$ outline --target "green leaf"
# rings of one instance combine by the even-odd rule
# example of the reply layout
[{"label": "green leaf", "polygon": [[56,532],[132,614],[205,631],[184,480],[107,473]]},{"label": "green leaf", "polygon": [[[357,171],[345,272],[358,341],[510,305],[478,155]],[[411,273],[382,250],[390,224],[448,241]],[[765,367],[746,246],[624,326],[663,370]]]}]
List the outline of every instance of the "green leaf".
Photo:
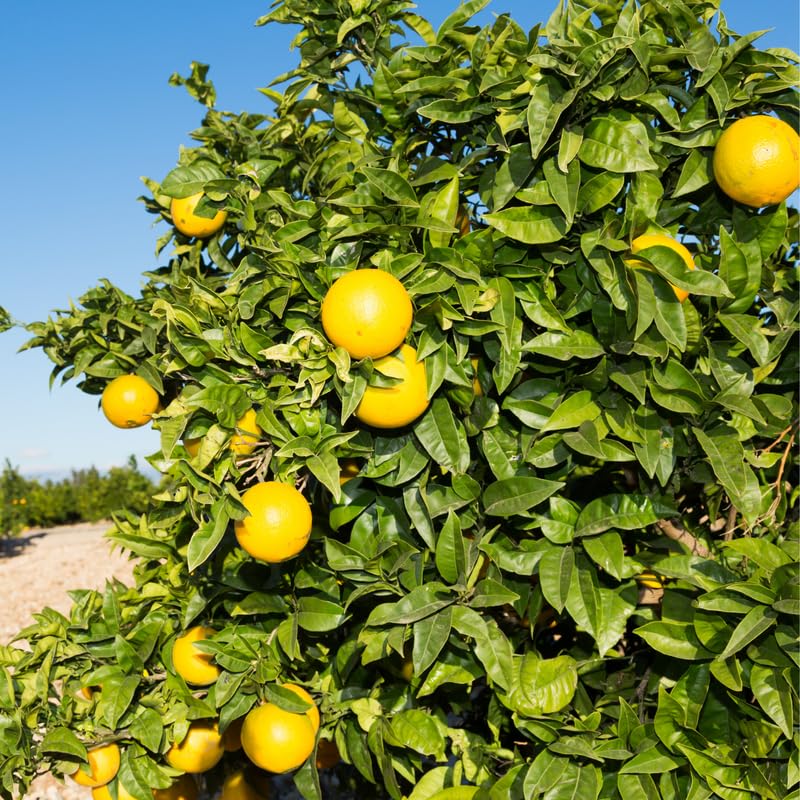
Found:
[{"label": "green leaf", "polygon": [[719,426],[705,430],[696,427],[692,429],[712,468],[734,504],[750,524],[754,523],[759,513],[761,505],[761,495],[757,479],[751,468],[746,464],[744,450],[734,429],[725,426]]},{"label": "green leaf", "polygon": [[187,562],[190,572],[203,564],[212,554],[218,546],[228,527],[230,520],[224,498],[220,498],[212,507],[212,519],[200,525],[190,540],[187,553]]},{"label": "green leaf", "polygon": [[651,500],[645,496],[630,494],[615,494],[598,498],[587,504],[581,512],[576,523],[576,536],[589,536],[614,528],[629,530],[643,529],[657,521],[659,517]]},{"label": "green leaf", "polygon": [[456,473],[466,473],[470,462],[470,451],[464,426],[454,414],[447,400],[438,396],[433,401],[429,409],[414,426],[414,434],[434,462]]},{"label": "green leaf", "polygon": [[563,361],[567,361],[573,358],[590,359],[603,355],[604,349],[594,336],[587,332],[575,330],[569,333],[554,331],[540,334],[524,344],[523,350]]},{"label": "green leaf", "polygon": [[577,97],[578,92],[577,88],[567,88],[553,75],[544,73],[531,92],[531,99],[527,108],[526,115],[532,158],[536,160],[545,147],[561,116]]},{"label": "green leaf", "polygon": [[584,137],[579,150],[579,157],[583,163],[591,167],[614,173],[628,173],[656,169],[657,165],[650,154],[650,149],[646,129],[641,123],[637,125],[626,124],[611,116],[599,115],[593,118],[584,129]]},{"label": "green leaf", "polygon": [[414,669],[414,674],[420,676],[435,662],[449,638],[452,626],[452,608],[448,607],[433,615],[414,623],[413,630],[413,639],[412,658]]},{"label": "green leaf", "polygon": [[527,512],[564,486],[562,482],[530,477],[516,477],[490,483],[483,492],[484,513],[489,516],[495,516],[506,517]]},{"label": "green leaf", "polygon": [[561,430],[579,427],[583,422],[592,420],[598,417],[602,411],[593,401],[591,392],[587,390],[576,393],[568,397],[558,405],[541,430],[541,434],[553,430]]},{"label": "green leaf", "polygon": [[635,633],[643,639],[652,649],[661,654],[684,660],[691,660],[712,658],[713,654],[706,650],[697,638],[691,625],[669,622],[656,621],[647,623],[635,629]]},{"label": "green leaf", "polygon": [[682,766],[686,763],[684,759],[672,755],[660,747],[654,747],[639,753],[624,764],[619,770],[619,774],[625,774],[636,773],[649,774],[667,772]]},{"label": "green leaf", "polygon": [[297,606],[297,619],[299,627],[305,630],[313,632],[322,632],[335,630],[343,624],[345,620],[344,608],[337,603],[319,597],[305,596],[299,599]]},{"label": "green leaf", "polygon": [[397,602],[378,605],[370,614],[365,624],[369,626],[378,626],[388,624],[409,624],[425,618],[452,604],[455,599],[442,584],[432,583],[412,589],[407,595]]},{"label": "green leaf", "polygon": [[570,589],[575,562],[573,547],[555,547],[546,551],[539,562],[538,569],[539,581],[544,597],[553,608],[560,613],[565,606]]},{"label": "green leaf", "polygon": [[466,565],[466,555],[461,525],[457,515],[451,509],[448,513],[447,519],[438,535],[436,544],[435,561],[438,572],[447,583],[452,584],[465,581]]},{"label": "green leaf", "polygon": [[516,667],[509,700],[512,707],[516,712],[524,716],[538,716],[557,712],[566,707],[573,699],[578,683],[577,663],[572,657],[565,655],[550,659],[541,659],[530,652],[516,660]]},{"label": "green leaf", "polygon": [[723,659],[735,654],[749,644],[776,623],[777,613],[770,608],[762,606],[756,606],[749,611],[734,630],[720,658]]},{"label": "green leaf", "polygon": [[216,164],[205,160],[198,160],[189,165],[176,167],[167,174],[161,183],[160,191],[167,196],[175,198],[185,198],[204,190],[206,183],[224,178],[224,174]]},{"label": "green leaf", "polygon": [[41,753],[50,753],[75,757],[85,761],[87,756],[87,750],[85,746],[78,738],[73,731],[65,727],[53,727],[46,733],[39,746]]},{"label": "green leaf", "polygon": [[572,226],[578,203],[581,175],[580,164],[576,161],[571,161],[566,170],[560,168],[554,158],[545,162],[543,166],[544,174],[550,191],[554,200],[563,213],[566,220],[567,230]]},{"label": "green leaf", "polygon": [[513,206],[494,213],[484,214],[484,220],[510,239],[527,244],[542,244],[556,242],[563,238],[567,230],[567,223],[561,211],[557,207]]},{"label": "green leaf", "polygon": [[780,670],[771,667],[753,664],[750,675],[750,686],[758,703],[772,722],[779,727],[787,739],[791,739],[793,727],[793,706],[791,698],[791,691]]}]

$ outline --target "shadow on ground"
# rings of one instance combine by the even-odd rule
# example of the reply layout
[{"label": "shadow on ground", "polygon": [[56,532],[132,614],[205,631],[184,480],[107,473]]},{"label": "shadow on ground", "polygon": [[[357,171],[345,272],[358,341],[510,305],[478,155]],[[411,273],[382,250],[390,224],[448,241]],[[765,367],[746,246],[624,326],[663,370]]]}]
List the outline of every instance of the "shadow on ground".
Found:
[{"label": "shadow on ground", "polygon": [[26,549],[37,539],[47,535],[52,531],[44,530],[40,530],[35,532],[19,535],[8,538],[0,538],[0,559],[5,558],[9,558],[20,555]]}]

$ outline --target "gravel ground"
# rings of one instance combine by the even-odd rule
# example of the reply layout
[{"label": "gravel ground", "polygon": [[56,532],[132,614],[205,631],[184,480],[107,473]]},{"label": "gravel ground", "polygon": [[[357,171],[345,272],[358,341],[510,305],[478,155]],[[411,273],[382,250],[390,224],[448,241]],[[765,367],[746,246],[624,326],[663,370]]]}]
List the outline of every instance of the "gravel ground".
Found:
[{"label": "gravel ground", "polygon": [[[19,630],[34,622],[32,615],[47,606],[66,614],[73,603],[66,591],[79,588],[102,589],[107,578],[115,577],[127,583],[131,582],[132,564],[118,549],[112,553],[110,543],[102,537],[110,525],[105,522],[60,527],[43,530],[30,530],[8,543],[0,545],[0,643],[7,644]],[[35,782],[24,800],[91,800],[91,791],[69,781],[64,785],[49,775],[42,775]]]}]

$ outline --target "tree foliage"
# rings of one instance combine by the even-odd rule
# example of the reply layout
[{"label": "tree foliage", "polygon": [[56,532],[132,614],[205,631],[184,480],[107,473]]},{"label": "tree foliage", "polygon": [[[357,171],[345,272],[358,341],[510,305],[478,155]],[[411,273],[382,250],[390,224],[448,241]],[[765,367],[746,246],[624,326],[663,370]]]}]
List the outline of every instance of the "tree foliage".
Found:
[{"label": "tree foliage", "polygon": [[[0,772],[4,797],[41,767],[73,768],[91,741],[119,740],[125,748],[119,779],[140,800],[170,781],[162,756],[193,719],[218,718],[223,729],[264,698],[298,711],[274,686],[286,680],[309,687],[321,706],[323,738],[335,740],[344,762],[325,778],[330,787],[421,800],[462,781],[482,785],[480,798],[784,798],[798,794],[796,422],[797,416],[797,212],[784,204],[755,211],[734,204],[717,189],[709,160],[722,129],[741,114],[775,113],[797,127],[797,57],[730,32],[717,0],[561,3],[547,23],[525,32],[505,14],[483,29],[470,22],[485,0],[462,4],[435,30],[403,0],[279,0],[259,22],[297,25],[298,66],[262,91],[276,106],[271,114],[218,112],[205,64],[173,78],[208,108],[194,140],[162,182],[148,181],[147,210],[169,222],[169,199],[204,191],[205,214],[228,210],[225,229],[209,240],[189,240],[170,227],[156,246],[165,263],[148,272],[140,297],[130,297],[104,280],[71,309],[28,327],[60,376],[97,395],[114,376],[135,370],[161,393],[160,451],[150,460],[170,481],[148,514],[118,522],[110,538],[137,556],[136,586],[78,593],[69,619],[48,610],[24,634],[31,650],[0,649]],[[367,385],[380,380],[370,359],[357,362],[327,342],[320,323],[320,303],[334,278],[366,265],[388,270],[406,285],[416,309],[410,339],[426,366],[430,407],[415,423],[399,431],[366,430],[352,415]],[[239,497],[248,484],[269,478],[298,484],[313,506],[315,533],[300,557],[275,567],[255,562],[234,545],[233,522],[246,514]],[[208,691],[191,690],[174,672],[169,648],[178,632],[201,622],[219,631],[205,646],[224,672]],[[691,248],[696,271],[666,247],[643,250],[637,269],[625,263],[631,240],[646,231],[666,232]],[[237,458],[227,446],[237,420],[253,406],[264,437],[251,455]],[[313,757],[293,777],[304,798],[322,796]],[[340,461],[358,459],[358,477],[340,485]],[[90,704],[75,698],[79,685],[103,687]],[[200,437],[200,451],[192,457],[181,442]],[[690,291],[681,304],[669,284]],[[218,787],[225,765],[206,777]]]},{"label": "tree foliage", "polygon": [[156,487],[148,477],[141,473],[134,457],[130,457],[126,465],[113,467],[103,474],[95,468],[73,470],[68,478],[39,480],[25,477],[8,460],[0,474],[0,536],[13,536],[26,527],[41,527],[82,522],[94,522],[111,518],[112,514],[128,512],[137,516],[147,510]]}]

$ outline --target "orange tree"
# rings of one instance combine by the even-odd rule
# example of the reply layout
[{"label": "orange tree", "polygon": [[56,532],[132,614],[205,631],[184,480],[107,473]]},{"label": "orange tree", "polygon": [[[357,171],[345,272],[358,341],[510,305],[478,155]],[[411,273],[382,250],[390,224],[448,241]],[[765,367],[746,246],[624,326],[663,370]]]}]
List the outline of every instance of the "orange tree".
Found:
[{"label": "orange tree", "polygon": [[[69,617],[45,609],[22,635],[29,649],[0,649],[0,785],[5,798],[42,768],[72,773],[92,746],[118,742],[121,766],[111,785],[144,800],[185,770],[202,772],[211,791],[247,766],[239,725],[255,758],[274,740],[301,796],[461,797],[479,785],[478,798],[738,799],[798,797],[796,412],[797,214],[780,198],[762,209],[744,205],[721,192],[712,159],[717,139],[739,117],[776,115],[797,130],[796,58],[730,32],[716,0],[562,3],[546,24],[526,33],[505,14],[482,30],[469,21],[485,0],[462,4],[435,30],[403,0],[279,0],[261,21],[297,25],[298,66],[262,91],[275,103],[274,115],[219,112],[203,64],[174,79],[208,107],[195,141],[161,182],[149,181],[146,208],[169,225],[140,296],[131,297],[105,281],[69,310],[28,328],[61,376],[96,396],[117,376],[135,372],[159,394],[160,450],[150,460],[169,480],[150,513],[118,517],[110,539],[136,556],[135,586],[76,592]],[[321,307],[334,280],[367,267],[392,273],[412,299],[413,317],[400,350],[357,358],[327,338]],[[272,526],[268,512],[242,502],[251,487],[276,482],[294,486],[312,509],[310,539],[293,557],[277,547],[257,560],[238,545],[236,531]],[[175,639],[199,624],[208,630],[194,645],[220,672],[208,686],[188,686],[172,661]],[[246,454],[229,447],[239,421],[252,409],[259,438]],[[199,238],[172,227],[171,201],[188,198],[194,216]],[[777,168],[782,183],[796,187],[796,133]],[[691,257],[659,244],[630,252],[632,241],[648,233],[681,242]],[[314,752],[334,742],[342,761],[319,774]],[[287,538],[308,536],[303,511],[288,511]],[[317,730],[304,718],[315,704],[321,714]],[[365,395],[372,398],[367,423],[358,416]]]}]

